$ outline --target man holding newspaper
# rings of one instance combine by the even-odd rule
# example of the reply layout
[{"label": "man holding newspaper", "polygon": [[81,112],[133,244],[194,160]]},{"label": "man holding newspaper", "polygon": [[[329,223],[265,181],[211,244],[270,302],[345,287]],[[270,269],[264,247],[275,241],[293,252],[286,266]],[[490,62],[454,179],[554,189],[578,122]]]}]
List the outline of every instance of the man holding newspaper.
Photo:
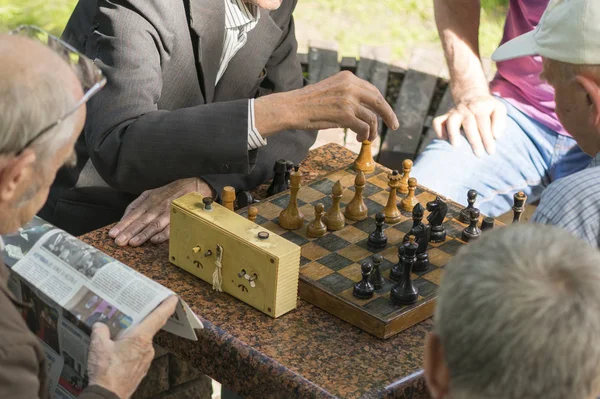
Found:
[{"label": "man holding newspaper", "polygon": [[[0,52],[2,59],[0,74],[0,187],[0,234],[12,233],[31,220],[46,200],[49,188],[59,168],[65,164],[74,164],[74,145],[84,124],[86,115],[85,102],[103,86],[105,80],[90,60],[75,52],[59,40],[40,31],[24,29],[18,34],[0,36]],[[99,322],[93,325],[87,364],[89,383],[79,398],[127,398],[131,396],[146,373],[153,358],[152,338],[174,312],[177,302],[176,297],[169,297],[139,324],[127,330],[119,339],[111,340],[108,326]],[[0,398],[44,398],[48,396],[45,357],[40,341],[29,330],[21,315],[24,304],[18,302],[7,286],[9,271],[4,265],[0,265],[0,379]]]}]

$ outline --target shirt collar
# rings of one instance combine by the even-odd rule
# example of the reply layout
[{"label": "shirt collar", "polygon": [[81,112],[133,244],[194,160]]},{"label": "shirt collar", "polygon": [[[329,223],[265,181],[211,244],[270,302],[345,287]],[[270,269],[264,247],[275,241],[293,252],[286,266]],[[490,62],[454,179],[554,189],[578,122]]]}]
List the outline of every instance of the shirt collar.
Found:
[{"label": "shirt collar", "polygon": [[242,0],[225,0],[225,27],[228,29],[239,28],[251,24],[256,24],[260,16],[258,8],[255,4],[247,4]]},{"label": "shirt collar", "polygon": [[589,167],[596,167],[600,166],[600,151],[592,160]]}]

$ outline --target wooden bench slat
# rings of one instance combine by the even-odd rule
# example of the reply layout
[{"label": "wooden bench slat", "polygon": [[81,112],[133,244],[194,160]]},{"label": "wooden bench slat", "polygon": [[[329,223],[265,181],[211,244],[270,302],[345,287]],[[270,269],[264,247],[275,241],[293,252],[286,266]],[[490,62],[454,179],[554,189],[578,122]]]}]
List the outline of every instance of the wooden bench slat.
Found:
[{"label": "wooden bench slat", "polygon": [[312,84],[319,82],[339,72],[340,70],[340,66],[338,60],[338,52],[334,50],[324,49],[323,48],[311,47],[309,50],[308,70],[309,74],[309,82]]},{"label": "wooden bench slat", "polygon": [[[435,113],[434,117],[436,117],[444,114],[450,110],[454,104],[450,88],[450,86],[448,86],[445,92]],[[422,140],[416,155],[418,156],[433,140],[436,136],[433,127],[430,125],[425,134]]]},{"label": "wooden bench slat", "polygon": [[343,57],[340,63],[340,66],[341,70],[347,70],[353,72],[351,73],[356,73],[357,66],[357,62],[356,58],[352,57]]},{"label": "wooden bench slat", "polygon": [[379,155],[378,162],[392,169],[400,169],[403,160],[407,158],[414,159],[420,142],[424,123],[427,117],[432,98],[435,90],[438,77],[411,69],[407,72],[400,89],[400,93],[395,105],[394,110],[400,123],[400,128],[396,131],[389,131],[385,138]]}]

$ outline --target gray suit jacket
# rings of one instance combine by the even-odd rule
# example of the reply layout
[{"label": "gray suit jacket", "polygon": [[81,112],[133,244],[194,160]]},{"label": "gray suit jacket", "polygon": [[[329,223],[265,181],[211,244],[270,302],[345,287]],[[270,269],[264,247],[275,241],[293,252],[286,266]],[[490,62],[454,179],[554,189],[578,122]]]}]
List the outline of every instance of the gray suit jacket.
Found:
[{"label": "gray suit jacket", "polygon": [[107,86],[89,102],[86,126],[77,144],[78,166],[75,170],[61,170],[54,183],[49,200],[41,216],[61,227],[68,227],[55,215],[62,198],[68,198],[64,214],[73,201],[73,188],[108,186],[122,195],[111,205],[111,195],[96,197],[93,206],[119,207],[133,198],[122,193],[138,194],[182,178],[202,177],[218,192],[227,184],[239,190],[248,190],[272,178],[274,162],[280,158],[301,162],[316,137],[316,132],[286,131],[268,138],[268,146],[249,152],[247,148],[248,99],[275,92],[284,92],[302,87],[304,83],[300,64],[296,56],[297,48],[292,13],[298,0],[284,0],[280,10],[269,12],[262,10],[258,25],[249,33],[246,45],[232,59],[226,72],[215,87],[224,37],[224,5],[222,0],[80,0],[62,37],[97,62],[108,78]]}]

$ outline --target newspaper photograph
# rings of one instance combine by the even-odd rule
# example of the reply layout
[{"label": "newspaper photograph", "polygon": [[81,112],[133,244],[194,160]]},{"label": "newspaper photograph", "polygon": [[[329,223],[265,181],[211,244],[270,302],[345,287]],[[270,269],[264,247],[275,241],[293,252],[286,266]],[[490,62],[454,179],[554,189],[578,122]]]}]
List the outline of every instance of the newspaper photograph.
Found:
[{"label": "newspaper photograph", "polygon": [[[6,264],[11,270],[9,288],[23,305],[22,316],[29,328],[41,341],[48,360],[49,390],[50,397],[61,398],[74,398],[87,386],[88,380],[86,367],[92,325],[99,322],[107,326],[113,339],[120,337],[126,330],[138,324],[163,301],[174,293],[170,290],[78,239],[36,217],[33,221],[15,234],[2,236],[4,244],[3,255]],[[162,329],[190,340],[197,340],[195,329],[203,328],[202,323],[185,302],[180,299],[175,312]]]}]

